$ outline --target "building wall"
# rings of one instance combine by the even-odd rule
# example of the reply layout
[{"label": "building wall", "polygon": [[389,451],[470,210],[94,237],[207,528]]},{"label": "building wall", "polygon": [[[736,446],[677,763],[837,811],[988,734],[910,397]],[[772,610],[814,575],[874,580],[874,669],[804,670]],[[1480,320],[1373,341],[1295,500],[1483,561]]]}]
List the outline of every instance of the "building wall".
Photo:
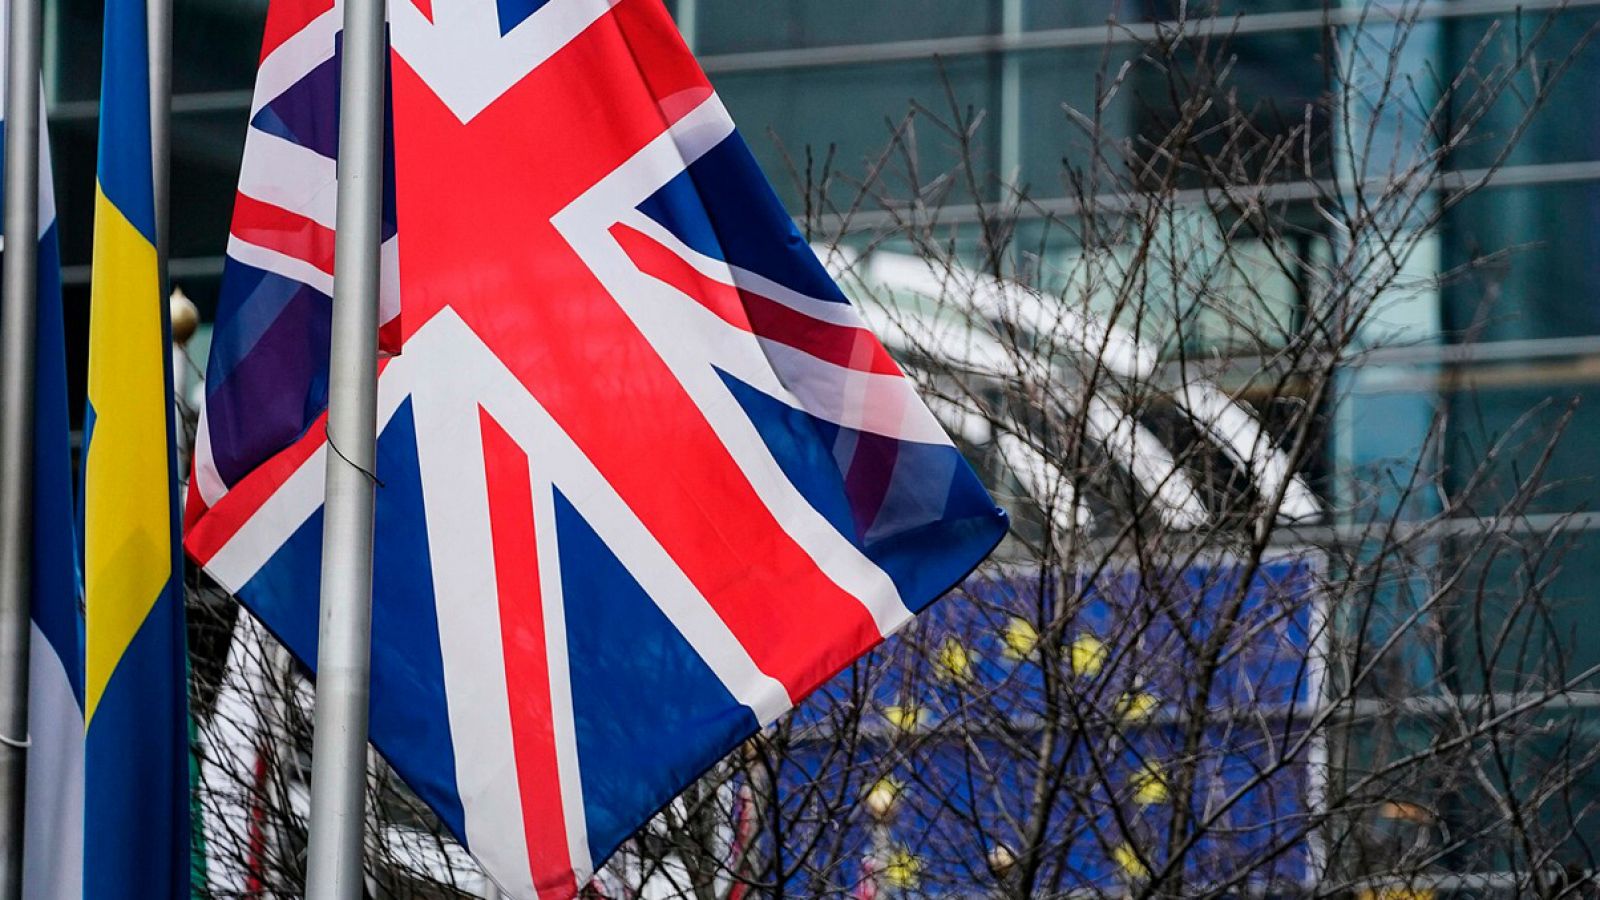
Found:
[{"label": "building wall", "polygon": [[[1117,71],[1136,51],[1126,32],[1104,25],[1114,0],[675,0],[675,13],[770,178],[797,214],[819,197],[845,203],[906,114],[919,106],[918,162],[925,174],[946,171],[959,161],[951,139],[930,121],[983,114],[972,128],[974,162],[994,177],[979,187],[992,200],[1012,186],[1047,204],[1070,193],[1062,166],[1082,165],[1089,150],[1061,105],[1091,106],[1098,74]],[[1515,429],[1553,427],[1570,414],[1562,441],[1548,462],[1547,487],[1529,511],[1537,517],[1600,511],[1600,158],[1600,47],[1579,52],[1545,110],[1520,141],[1498,181],[1453,210],[1414,264],[1422,276],[1490,258],[1493,264],[1405,299],[1391,313],[1401,346],[1347,376],[1350,392],[1326,451],[1324,490],[1337,494],[1337,472],[1415,462],[1431,415],[1450,416],[1439,463],[1446,486],[1493,441]],[[211,313],[220,269],[266,0],[175,0],[176,45],[172,225],[173,279]],[[100,25],[98,0],[47,0],[48,94],[77,390],[81,397],[93,187]],[[1235,87],[1269,124],[1273,110],[1295,111],[1328,88],[1318,58],[1329,46],[1317,0],[1229,1],[1223,9],[1243,15],[1232,49]],[[1478,0],[1471,15],[1448,14],[1449,1],[1427,6],[1426,41],[1411,49],[1410,70],[1422,85],[1431,73],[1453,73],[1478,53],[1482,69],[1512,59],[1532,14],[1514,12],[1519,0]],[[1600,522],[1582,515],[1567,524],[1574,534],[1547,627],[1571,655],[1572,672],[1600,663],[1589,597],[1600,570]],[[1160,126],[1158,84],[1141,93],[1137,77],[1126,98],[1104,111],[1111,132],[1131,137]],[[1558,60],[1600,22],[1600,1],[1574,0],[1546,36],[1545,60]],[[1177,15],[1177,0],[1128,0],[1114,6],[1119,20],[1134,23]],[[1495,164],[1490,142],[1461,148],[1449,165],[1470,173]],[[1292,307],[1303,299],[1291,279],[1268,286],[1266,302]],[[1014,259],[1017,273],[1048,285],[1050,245],[1031,264]],[[1507,474],[1536,464],[1537,440],[1501,458]],[[1482,127],[1503,134],[1518,117],[1512,97]],[[812,190],[826,173],[834,177],[827,190]],[[1493,686],[1460,683],[1465,692]]]}]

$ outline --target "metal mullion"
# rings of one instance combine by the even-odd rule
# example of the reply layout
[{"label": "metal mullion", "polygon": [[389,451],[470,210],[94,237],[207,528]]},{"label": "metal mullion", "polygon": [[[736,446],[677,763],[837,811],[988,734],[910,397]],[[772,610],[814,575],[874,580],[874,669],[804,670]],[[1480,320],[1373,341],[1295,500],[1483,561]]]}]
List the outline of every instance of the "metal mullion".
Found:
[{"label": "metal mullion", "polygon": [[[1482,180],[1482,189],[1533,187],[1600,181],[1600,160],[1579,161],[1443,171],[1415,178],[1417,189],[1462,190]],[[1264,184],[1217,185],[1179,190],[1163,195],[1167,204],[1175,208],[1220,205],[1223,200],[1267,204],[1306,202],[1340,195],[1349,189],[1349,184],[1331,181],[1289,181]],[[1097,195],[1086,200],[1075,197],[1034,199],[1019,203],[1014,214],[1021,220],[1067,219],[1090,210],[1106,215],[1135,211],[1158,196],[1144,192],[1124,191]],[[819,217],[822,234],[841,230],[850,233],[895,226],[913,213],[892,208],[858,212],[847,215],[829,214]],[[933,218],[941,224],[961,225],[976,222],[992,210],[975,204],[952,204],[916,214],[922,222]],[[1407,180],[1403,178],[1370,178],[1364,184],[1380,190]]]},{"label": "metal mullion", "polygon": [[701,65],[711,74],[764,71],[791,68],[826,67],[1029,50],[1054,50],[1105,46],[1109,44],[1136,44],[1180,35],[1187,38],[1258,35],[1333,27],[1350,27],[1369,22],[1376,25],[1401,21],[1425,21],[1600,7],[1600,0],[1455,0],[1451,2],[1431,2],[1407,9],[1404,15],[1394,16],[1381,9],[1345,8],[1247,14],[1145,23],[1120,23],[1004,34],[981,34],[876,43],[740,52],[702,56]]}]

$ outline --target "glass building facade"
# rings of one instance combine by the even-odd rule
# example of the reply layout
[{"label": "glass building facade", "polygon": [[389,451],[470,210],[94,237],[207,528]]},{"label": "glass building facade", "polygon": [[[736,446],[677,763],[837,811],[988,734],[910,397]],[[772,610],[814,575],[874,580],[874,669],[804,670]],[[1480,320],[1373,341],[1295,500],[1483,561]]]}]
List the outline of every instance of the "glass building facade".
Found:
[{"label": "glass building facade", "polygon": [[[985,172],[1001,174],[985,190],[1018,185],[1043,210],[1070,198],[1062,167],[1081,164],[1089,149],[1064,107],[1092,108],[1098,83],[1137,53],[1142,23],[1172,21],[1186,6],[1169,0],[990,0],[973,4],[928,0],[750,2],[672,0],[681,26],[773,183],[798,216],[825,174],[837,200],[851,195],[890,140],[893,127],[915,106],[938,118],[972,116],[969,159]],[[1542,360],[1552,387],[1570,393],[1582,384],[1560,368],[1587,352],[1583,339],[1600,334],[1600,305],[1581,300],[1593,293],[1600,240],[1600,126],[1589,114],[1600,73],[1600,52],[1581,49],[1491,185],[1449,213],[1430,266],[1440,272],[1515,248],[1500,267],[1486,267],[1411,305],[1413,336],[1442,344],[1494,344],[1492,354],[1466,354],[1512,364]],[[172,277],[209,312],[220,269],[265,7],[263,0],[175,0]],[[86,298],[100,44],[99,6],[89,0],[47,0],[46,78],[71,316],[81,320]],[[1328,89],[1321,60],[1330,40],[1323,3],[1308,0],[1221,4],[1224,15],[1240,15],[1227,49],[1241,106],[1294,116]],[[1480,57],[1515,54],[1516,35],[1543,15],[1523,4],[1475,1],[1426,4],[1408,64],[1416,74],[1511,62]],[[1103,113],[1106,133],[1134,139],[1164,126],[1155,83],[1149,92],[1127,90]],[[1596,4],[1578,0],[1554,18],[1539,53],[1556,58],[1582,44],[1599,15]],[[943,134],[922,134],[917,164],[930,174],[953,169],[963,155]],[[1501,143],[1487,140],[1452,152],[1447,165],[1470,173],[1501,161],[1485,157]],[[1562,461],[1592,458],[1581,424],[1574,427]],[[1571,509],[1585,490],[1576,484],[1551,496],[1551,509]],[[1503,123],[1483,123],[1488,132],[1516,123],[1516,102],[1507,97]],[[1294,284],[1271,285],[1275,303],[1294,305]],[[1516,408],[1520,395],[1497,398],[1490,406]],[[1484,313],[1484,297],[1495,297],[1493,312]],[[1486,33],[1503,36],[1480,49]]]},{"label": "glass building facade", "polygon": [[[1417,92],[1460,71],[1520,65],[1530,29],[1540,28],[1539,55],[1517,86],[1531,92],[1557,76],[1546,102],[1504,156],[1499,150],[1521,125],[1521,99],[1515,90],[1481,116],[1480,132],[1493,138],[1452,148],[1443,161],[1448,177],[1467,181],[1498,168],[1488,185],[1450,208],[1407,263],[1423,285],[1392,303],[1379,326],[1393,341],[1342,375],[1349,394],[1336,411],[1318,468],[1318,490],[1338,496],[1341,472],[1421,465],[1433,469],[1447,491],[1473,471],[1495,441],[1510,441],[1492,460],[1510,482],[1541,467],[1543,485],[1513,525],[1531,533],[1561,524],[1566,556],[1547,593],[1554,598],[1541,625],[1575,674],[1600,665],[1600,631],[1590,594],[1600,577],[1600,239],[1600,48],[1588,42],[1600,20],[1600,1],[1572,0],[1564,5],[1516,0],[1439,0],[1405,7],[1417,22],[1398,64]],[[1028,195],[1008,273],[1051,289],[1052,255],[1073,253],[1050,237],[1026,238],[1046,214],[1078,202],[1070,173],[1094,153],[1066,108],[1093,109],[1105,79],[1123,73],[1132,86],[1099,110],[1106,132],[1131,143],[1167,128],[1161,82],[1129,64],[1162,23],[1191,12],[1178,0],[678,0],[668,3],[757,157],[792,212],[833,211],[852,202],[909,110],[924,110],[915,163],[931,180],[968,162],[988,174],[971,189],[978,201],[999,202],[1020,189]],[[175,0],[171,273],[208,318],[214,309],[266,0]],[[96,0],[47,0],[46,87],[57,182],[71,349],[79,395],[85,347],[101,22]],[[1353,52],[1346,34],[1359,9],[1311,0],[1223,0],[1232,90],[1264,130],[1298,124],[1303,110],[1328,92],[1328,55]],[[1291,317],[1307,300],[1304,282],[1264,271],[1245,295],[1266,311]],[[1236,351],[1224,326],[1208,331],[1201,322],[1188,349],[1223,355]],[[974,241],[965,199],[947,211],[953,242]],[[1330,239],[1312,224],[1305,229],[1307,256]],[[928,123],[964,121],[968,144]],[[1292,197],[1294,176],[1258,172]],[[864,235],[880,220],[869,206],[855,219]],[[1564,433],[1549,453],[1535,436],[1558,428]],[[1440,654],[1466,653],[1446,629]],[[1461,693],[1493,691],[1497,685],[1456,684]],[[1338,124],[1329,118],[1311,127],[1333,135]],[[1600,740],[1600,718],[1583,733]],[[1434,445],[1428,429],[1445,422]]]},{"label": "glass building facade", "polygon": [[[1450,210],[1410,264],[1422,275],[1463,271],[1396,304],[1384,317],[1403,337],[1350,378],[1354,399],[1327,447],[1327,469],[1416,455],[1421,433],[1363,427],[1369,421],[1398,419],[1426,427],[1426,411],[1444,402],[1460,426],[1447,437],[1444,458],[1460,461],[1529,416],[1553,423],[1576,401],[1533,510],[1537,514],[1586,513],[1600,503],[1593,462],[1600,451],[1600,404],[1584,401],[1600,368],[1600,120],[1600,51],[1586,41],[1600,17],[1600,2],[1574,0],[1546,20],[1545,3],[1447,0],[1408,7],[1419,17],[1401,62],[1417,84],[1471,67],[1485,72],[1513,64],[1535,28],[1545,29],[1522,89],[1533,90],[1539,74],[1559,77],[1548,100],[1504,158],[1496,154],[1521,114],[1515,89],[1477,125],[1488,139],[1469,141],[1446,157],[1445,166],[1466,176],[1503,164],[1490,184]],[[1014,273],[1050,289],[1052,238],[1029,240],[1030,209],[1049,213],[1075,200],[1067,172],[1083,164],[1090,150],[1067,108],[1091,109],[1099,86],[1130,62],[1158,24],[1198,12],[1174,0],[874,0],[671,0],[676,17],[766,172],[794,213],[853,200],[908,111],[925,110],[916,162],[926,182],[966,161],[988,174],[975,190],[992,201],[1017,188],[1030,198],[1019,216]],[[214,305],[265,8],[265,0],[175,0],[171,275],[208,317]],[[74,359],[84,356],[101,22],[94,0],[46,0],[46,81]],[[1361,4],[1327,7],[1319,0],[1222,2],[1230,87],[1267,131],[1329,91],[1324,60],[1351,24]],[[1160,83],[1133,65],[1118,99],[1101,110],[1105,134],[1133,141],[1167,128]],[[1306,299],[1296,278],[1265,272],[1247,295],[1270,312],[1289,314]],[[1227,353],[1228,336],[1199,321],[1184,339]],[[926,120],[964,118],[971,127],[966,149]],[[1572,554],[1574,585],[1600,564],[1600,546]],[[956,200],[944,219],[960,227],[967,210]],[[851,221],[870,232],[875,218],[868,208]],[[884,177],[880,191],[891,198],[905,187]],[[1581,641],[1594,662],[1600,662],[1600,641]],[[1327,240],[1308,227],[1307,242]]]}]

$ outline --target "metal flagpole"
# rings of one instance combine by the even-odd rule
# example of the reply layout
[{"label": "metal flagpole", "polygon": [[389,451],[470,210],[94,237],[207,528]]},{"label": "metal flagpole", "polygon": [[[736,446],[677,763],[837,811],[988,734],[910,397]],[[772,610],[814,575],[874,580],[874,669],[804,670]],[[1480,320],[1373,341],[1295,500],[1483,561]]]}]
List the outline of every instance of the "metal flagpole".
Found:
[{"label": "metal flagpole", "polygon": [[172,0],[146,0],[152,171],[158,275],[161,298],[166,299],[170,292],[168,277],[170,189],[170,126],[172,59]]},{"label": "metal flagpole", "polygon": [[9,9],[5,106],[3,260],[0,264],[0,289],[4,310],[0,325],[0,490],[0,898],[19,900],[22,886],[30,619],[33,443],[36,335],[41,22],[39,0],[11,0]]},{"label": "metal flagpole", "polygon": [[324,528],[306,898],[310,900],[359,900],[362,896],[364,809],[369,696],[376,406],[377,311],[379,288],[386,41],[384,0],[344,0],[337,201]]}]

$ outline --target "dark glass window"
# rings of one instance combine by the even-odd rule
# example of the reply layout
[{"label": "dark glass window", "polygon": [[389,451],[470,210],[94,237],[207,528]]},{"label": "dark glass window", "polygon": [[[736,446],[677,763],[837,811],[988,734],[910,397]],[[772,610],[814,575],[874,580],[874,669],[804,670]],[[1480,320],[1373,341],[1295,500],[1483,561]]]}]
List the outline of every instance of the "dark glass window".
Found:
[{"label": "dark glass window", "polygon": [[1445,292],[1444,325],[1461,340],[1496,340],[1561,337],[1600,334],[1600,264],[1600,181],[1527,187],[1492,187],[1472,195],[1449,212],[1445,223],[1446,268],[1471,265],[1464,276],[1447,284]]},{"label": "dark glass window", "polygon": [[697,50],[706,54],[899,41],[996,32],[1000,26],[998,2],[974,2],[967,0],[725,0],[696,0]]},{"label": "dark glass window", "polygon": [[1039,30],[1104,26],[1111,19],[1121,22],[1139,21],[1145,18],[1144,10],[1148,0],[1025,0],[1023,23],[1025,30]]},{"label": "dark glass window", "polygon": [[[1330,5],[1326,0],[1058,0],[1057,0],[1025,0],[1024,28],[1038,30],[1103,26],[1110,20],[1122,23],[1175,20],[1181,14],[1190,20],[1215,16],[1229,17],[1262,13],[1323,10]],[[1336,8],[1341,4],[1335,0],[1330,4]]]},{"label": "dark glass window", "polygon": [[[1046,198],[1076,195],[1079,186],[1071,179],[1092,163],[1094,118],[1099,93],[1136,51],[1133,47],[1115,47],[1108,53],[1104,47],[1030,52],[1018,56],[1021,81],[1019,131],[1020,183],[1032,197]],[[1137,112],[1130,89],[1100,111],[1098,125],[1103,152],[1116,155],[1134,133]]]},{"label": "dark glass window", "polygon": [[[861,181],[890,144],[895,127],[917,101],[943,121],[952,118],[951,96],[959,113],[994,108],[994,64],[986,58],[956,58],[943,64],[933,61],[721,75],[715,78],[715,85],[767,175],[793,213],[801,210],[808,183],[814,186],[829,166],[834,177],[828,195],[832,202],[846,204],[858,193]],[[961,159],[956,140],[924,119],[915,129],[916,180],[924,184],[956,166]],[[887,168],[883,183],[871,189],[899,200],[908,195],[908,163],[897,155]],[[985,117],[975,145],[980,170],[993,172],[997,130],[994,116]]]},{"label": "dark glass window", "polygon": [[268,0],[174,0],[173,42],[176,61],[172,75],[175,93],[226,91],[249,91],[253,88]]},{"label": "dark glass window", "polygon": [[[1541,83],[1550,90],[1545,108],[1533,116],[1506,160],[1509,164],[1534,164],[1600,159],[1600,117],[1589,112],[1600,108],[1600,51],[1587,39],[1600,22],[1600,10],[1585,8],[1555,14],[1532,12],[1489,18],[1464,18],[1442,22],[1443,71],[1455,72],[1471,65],[1478,83],[1462,93],[1454,111],[1457,118],[1478,114],[1486,93],[1483,87],[1502,79],[1504,70],[1522,66],[1481,121],[1472,126],[1474,135],[1449,161],[1457,168],[1471,169],[1494,165],[1524,119]],[[1556,67],[1571,62],[1563,75]]]},{"label": "dark glass window", "polygon": [[1488,465],[1493,477],[1469,482],[1482,486],[1473,506],[1487,513],[1511,503],[1520,484],[1545,467],[1538,479],[1538,491],[1524,506],[1529,514],[1600,509],[1600,480],[1596,479],[1595,459],[1600,458],[1600,361],[1595,357],[1525,360],[1514,364],[1478,367],[1463,377],[1466,387],[1452,391],[1447,398],[1451,427],[1448,443],[1451,454],[1450,482],[1457,493],[1465,488],[1475,469]]},{"label": "dark glass window", "polygon": [[247,108],[174,115],[173,132],[171,253],[174,258],[220,256],[225,250],[247,123]]}]

